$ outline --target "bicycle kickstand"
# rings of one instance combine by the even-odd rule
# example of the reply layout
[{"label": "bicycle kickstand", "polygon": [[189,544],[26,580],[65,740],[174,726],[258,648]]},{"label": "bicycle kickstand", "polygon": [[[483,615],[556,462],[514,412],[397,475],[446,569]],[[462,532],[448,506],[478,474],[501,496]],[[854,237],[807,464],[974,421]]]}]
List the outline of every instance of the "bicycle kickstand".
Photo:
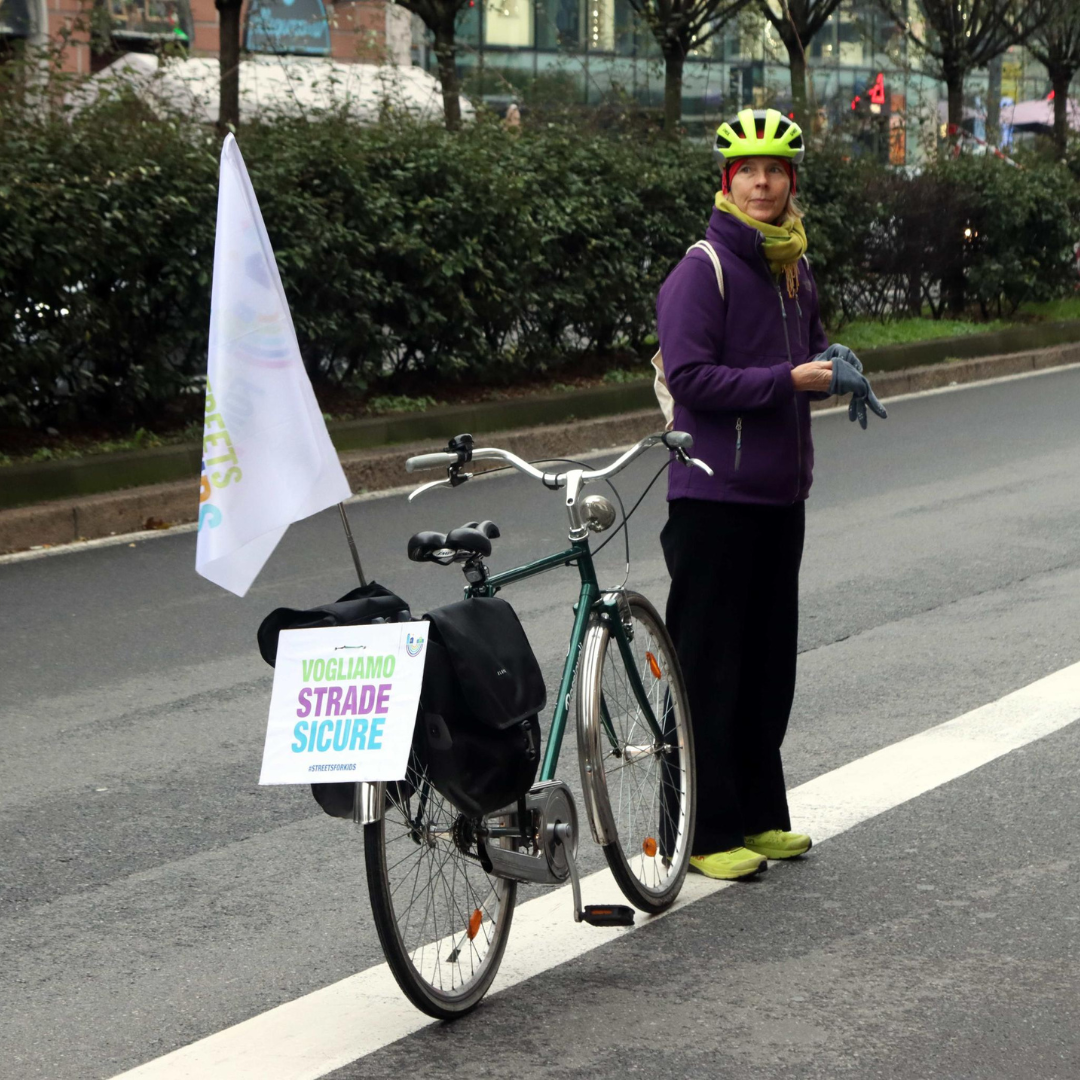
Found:
[{"label": "bicycle kickstand", "polygon": [[626,905],[582,905],[581,898],[580,880],[573,848],[574,842],[573,825],[564,822],[555,826],[554,832],[563,847],[570,873],[574,905],[574,922],[585,922],[594,926],[630,926],[634,924],[635,914],[634,909]]}]

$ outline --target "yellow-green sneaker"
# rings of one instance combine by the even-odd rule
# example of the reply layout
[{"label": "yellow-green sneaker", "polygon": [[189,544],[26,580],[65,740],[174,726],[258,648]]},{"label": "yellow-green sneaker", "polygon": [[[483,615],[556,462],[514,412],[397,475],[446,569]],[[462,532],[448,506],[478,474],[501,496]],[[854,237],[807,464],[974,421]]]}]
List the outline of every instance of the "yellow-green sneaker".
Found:
[{"label": "yellow-green sneaker", "polygon": [[750,876],[767,869],[766,858],[744,847],[741,847],[703,856],[690,856],[690,868],[710,878],[725,880],[732,880]]},{"label": "yellow-green sneaker", "polygon": [[768,859],[783,859],[792,858],[803,854],[811,848],[813,840],[807,835],[775,829],[745,837],[746,848]]}]

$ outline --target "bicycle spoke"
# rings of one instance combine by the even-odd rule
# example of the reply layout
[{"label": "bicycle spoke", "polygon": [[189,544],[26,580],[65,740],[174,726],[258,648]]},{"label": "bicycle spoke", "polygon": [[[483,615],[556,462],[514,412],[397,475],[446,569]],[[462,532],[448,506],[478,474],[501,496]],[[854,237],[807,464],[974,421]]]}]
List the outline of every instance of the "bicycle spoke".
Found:
[{"label": "bicycle spoke", "polygon": [[[633,609],[633,633],[626,656],[610,634],[600,667],[601,734],[601,764],[606,783],[605,791],[617,834],[622,861],[631,877],[654,894],[663,895],[672,875],[685,873],[687,830],[686,798],[691,780],[684,720],[670,676],[672,660],[666,640],[656,635],[637,609]],[[658,721],[663,741],[658,743],[653,726],[646,718],[648,709]],[[635,674],[644,694],[640,698],[633,688]]]},{"label": "bicycle spoke", "polygon": [[478,1000],[495,969],[486,962],[493,956],[495,965],[505,940],[503,903],[509,892],[512,907],[513,887],[488,876],[480,864],[473,837],[473,825],[429,784],[425,771],[414,769],[411,761],[406,782],[389,787],[381,829],[382,896],[401,958],[395,971],[403,986],[426,987],[423,998],[449,1002]]}]

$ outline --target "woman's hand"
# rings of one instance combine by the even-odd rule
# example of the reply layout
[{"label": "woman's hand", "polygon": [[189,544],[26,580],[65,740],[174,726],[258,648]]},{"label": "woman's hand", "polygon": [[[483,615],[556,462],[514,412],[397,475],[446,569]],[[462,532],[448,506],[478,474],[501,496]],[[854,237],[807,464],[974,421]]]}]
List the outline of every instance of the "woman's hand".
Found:
[{"label": "woman's hand", "polygon": [[815,360],[792,368],[792,381],[796,391],[819,391],[828,392],[832,382],[832,361],[827,361]]}]

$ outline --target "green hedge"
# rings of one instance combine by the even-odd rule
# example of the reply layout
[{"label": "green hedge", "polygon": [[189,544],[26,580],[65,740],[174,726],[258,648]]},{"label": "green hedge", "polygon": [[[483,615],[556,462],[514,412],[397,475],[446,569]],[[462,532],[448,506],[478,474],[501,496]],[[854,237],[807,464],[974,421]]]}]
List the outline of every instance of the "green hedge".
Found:
[{"label": "green hedge", "polygon": [[[514,133],[484,121],[453,137],[439,127],[393,120],[361,130],[334,116],[246,127],[239,138],[274,245],[306,363],[318,387],[341,386],[388,394],[459,380],[488,385],[514,382],[619,349],[647,354],[658,286],[688,245],[703,232],[716,176],[703,149],[626,134],[588,135],[563,126],[541,126]],[[217,145],[212,133],[182,118],[151,119],[132,101],[114,100],[70,117],[17,105],[0,99],[0,423],[25,425],[152,424],[197,384],[205,365],[216,195]],[[1059,294],[1070,286],[1076,186],[1063,168],[1033,165],[1020,174],[991,161],[959,161],[908,178],[823,151],[810,159],[800,176],[815,271],[828,314],[836,322],[954,298],[957,285],[986,309]]]},{"label": "green hedge", "polygon": [[948,158],[922,169],[894,170],[872,162],[846,160],[835,148],[826,147],[809,161],[800,176],[800,191],[808,209],[806,222],[813,264],[827,321],[837,327],[854,318],[953,314],[957,317],[976,313],[985,318],[1008,316],[1023,302],[1051,299],[1073,291],[1077,281],[1072,247],[1080,237],[1080,186],[1064,165],[1031,157],[1022,168],[1013,167],[992,156]]}]

